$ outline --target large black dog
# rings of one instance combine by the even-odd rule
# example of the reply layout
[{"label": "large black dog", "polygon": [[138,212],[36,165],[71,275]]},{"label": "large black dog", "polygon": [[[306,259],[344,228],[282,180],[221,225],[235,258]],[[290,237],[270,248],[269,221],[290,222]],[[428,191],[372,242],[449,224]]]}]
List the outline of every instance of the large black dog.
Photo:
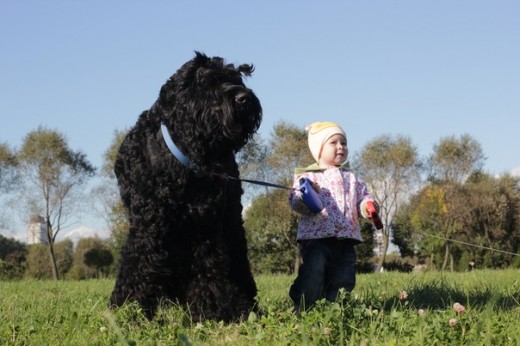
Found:
[{"label": "large black dog", "polygon": [[257,310],[256,299],[257,290],[250,268],[242,216],[241,195],[243,191],[239,180],[233,179],[239,176],[235,155],[252,137],[260,125],[262,114],[260,102],[253,92],[244,85],[242,77],[251,75],[254,66],[226,64],[221,57],[210,57],[196,51],[194,58],[183,65],[161,88],[159,98],[151,108],[141,114],[135,126],[129,131],[120,148],[115,163],[115,170],[123,203],[128,213],[130,226],[127,240],[122,250],[120,267],[110,302],[110,306],[120,306],[128,300],[138,301],[149,318],[153,317],[161,300],[187,304],[193,320],[208,319],[230,321],[238,320],[249,312]]}]

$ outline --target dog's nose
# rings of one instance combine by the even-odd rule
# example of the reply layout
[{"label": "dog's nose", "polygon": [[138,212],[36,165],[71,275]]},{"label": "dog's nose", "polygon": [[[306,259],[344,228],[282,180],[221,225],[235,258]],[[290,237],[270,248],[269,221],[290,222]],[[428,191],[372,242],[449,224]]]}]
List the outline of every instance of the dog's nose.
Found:
[{"label": "dog's nose", "polygon": [[248,96],[249,95],[245,92],[240,92],[235,95],[235,102],[239,104],[245,103]]}]

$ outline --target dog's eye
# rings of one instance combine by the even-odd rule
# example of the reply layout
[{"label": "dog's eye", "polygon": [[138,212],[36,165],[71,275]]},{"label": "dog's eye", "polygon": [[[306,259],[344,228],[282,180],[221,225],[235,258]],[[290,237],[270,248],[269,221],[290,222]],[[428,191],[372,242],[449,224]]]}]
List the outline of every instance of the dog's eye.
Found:
[{"label": "dog's eye", "polygon": [[247,99],[247,93],[243,92],[241,92],[235,95],[235,102],[239,104],[245,103]]}]

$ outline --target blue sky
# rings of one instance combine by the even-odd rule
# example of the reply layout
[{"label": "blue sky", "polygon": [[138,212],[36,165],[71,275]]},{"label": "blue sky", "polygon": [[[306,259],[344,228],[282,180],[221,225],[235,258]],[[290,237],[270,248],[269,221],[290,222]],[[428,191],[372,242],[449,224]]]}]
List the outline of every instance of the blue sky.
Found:
[{"label": "blue sky", "polygon": [[520,169],[520,20],[520,1],[465,0],[415,1],[410,0],[334,1],[133,1],[3,1],[0,6],[0,115],[0,141],[19,148],[24,136],[41,125],[64,133],[73,149],[85,152],[92,163],[99,167],[116,129],[125,129],[134,124],[139,114],[155,101],[161,86],[182,64],[193,57],[195,50],[223,57],[230,63],[253,63],[257,71],[246,81],[262,102],[265,117],[259,132],[267,138],[277,121],[284,120],[302,127],[313,121],[328,120],[339,122],[347,130],[350,152],[356,152],[369,141],[382,134],[408,135],[424,157],[430,153],[434,144],[443,137],[468,133],[480,143],[487,158],[485,169],[493,175]]}]

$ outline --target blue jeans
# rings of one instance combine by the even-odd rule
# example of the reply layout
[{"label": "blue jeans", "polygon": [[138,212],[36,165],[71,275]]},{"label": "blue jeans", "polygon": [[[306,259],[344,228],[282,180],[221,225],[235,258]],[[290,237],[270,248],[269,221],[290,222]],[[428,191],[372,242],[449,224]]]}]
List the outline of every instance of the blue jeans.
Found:
[{"label": "blue jeans", "polygon": [[355,286],[356,280],[356,260],[357,258],[354,243],[349,240],[340,240],[336,238],[326,238],[322,239],[302,240],[300,243],[300,251],[303,261],[302,265],[299,268],[298,275],[291,287],[289,294],[295,305],[304,309],[308,309],[319,299],[325,298],[329,301],[335,301],[337,297],[339,289],[344,287],[348,292],[352,291]]}]

